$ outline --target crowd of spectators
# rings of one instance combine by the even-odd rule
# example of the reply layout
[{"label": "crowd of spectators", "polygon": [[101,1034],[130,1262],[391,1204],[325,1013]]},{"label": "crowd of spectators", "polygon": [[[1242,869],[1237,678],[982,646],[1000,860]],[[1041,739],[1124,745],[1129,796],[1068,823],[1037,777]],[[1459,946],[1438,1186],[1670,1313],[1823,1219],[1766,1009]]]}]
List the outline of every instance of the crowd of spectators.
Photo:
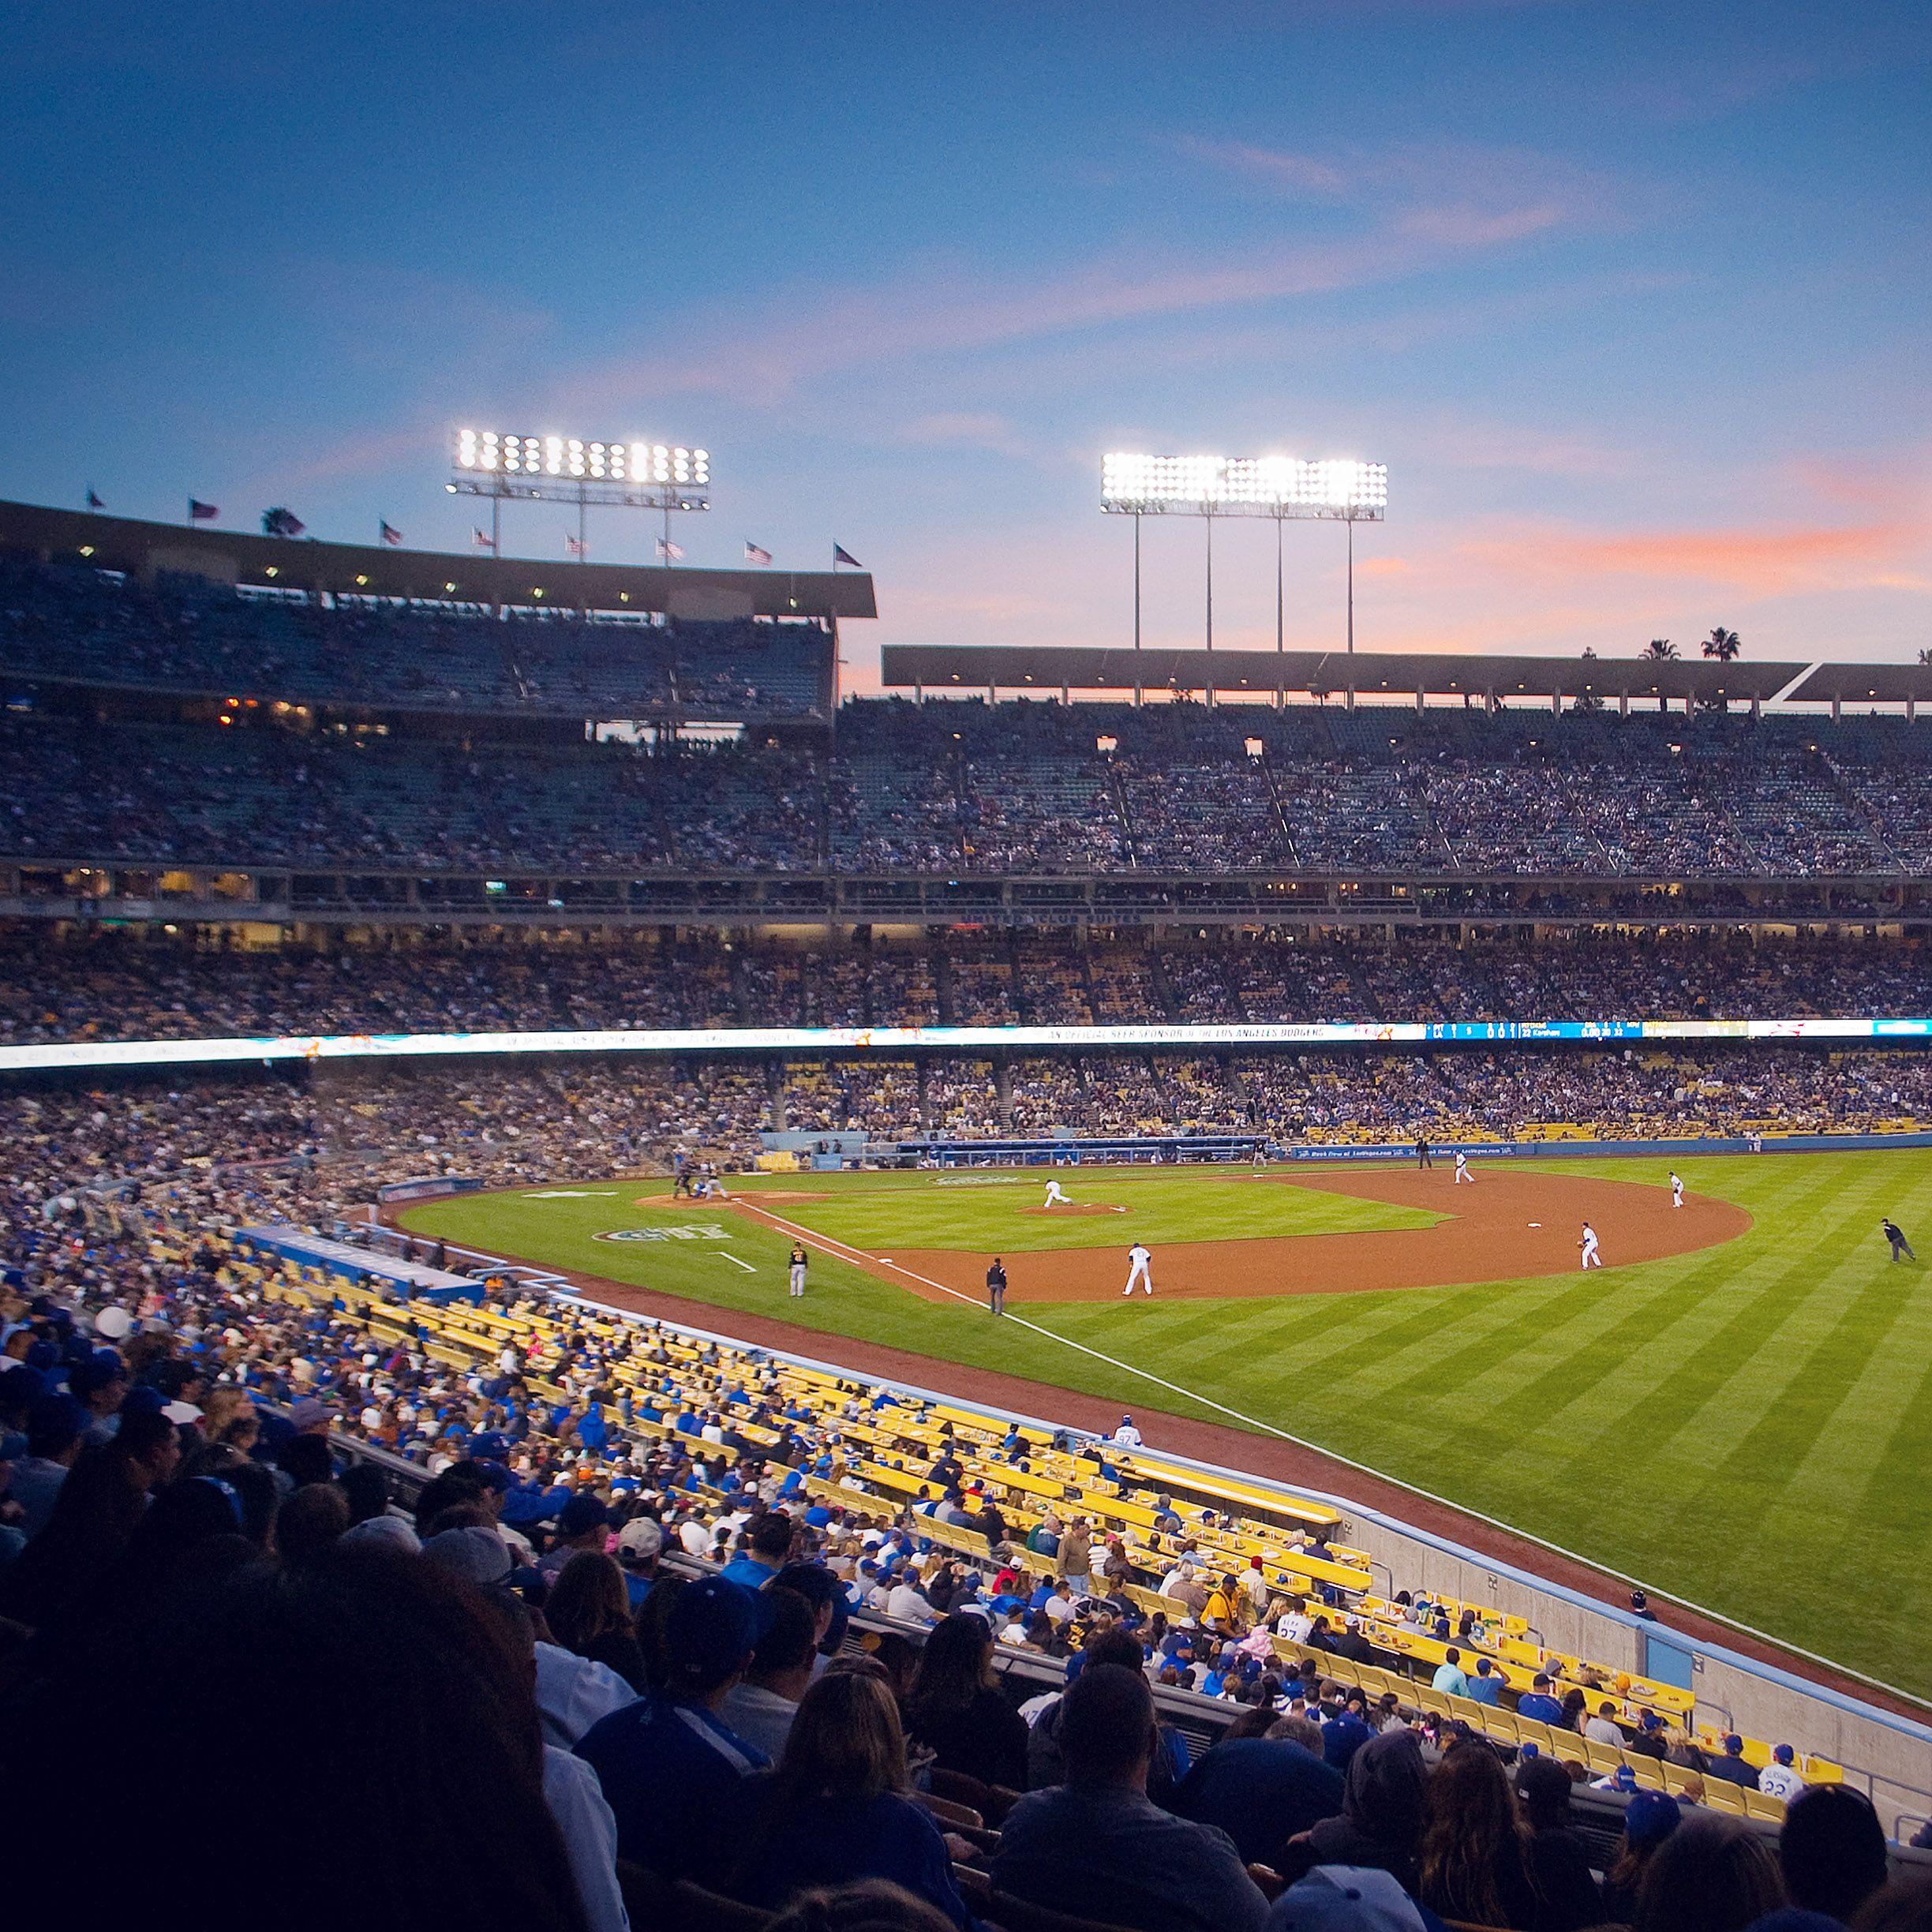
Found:
[{"label": "crowd of spectators", "polygon": [[[0,563],[0,667],[21,694],[0,739],[0,775],[10,803],[4,857],[67,862],[253,866],[351,863],[400,869],[642,873],[691,865],[752,874],[814,870],[1023,874],[1387,872],[1514,879],[1795,878],[1912,871],[1932,852],[1932,770],[1915,728],[1896,720],[1537,713],[1286,707],[856,700],[829,715],[832,641],[814,626],[730,622],[670,625],[346,601],[326,610],[301,598],[178,583],[137,586],[91,571]],[[699,725],[749,724],[738,750],[664,758],[565,740],[533,746],[517,718],[643,724],[678,713]],[[179,713],[127,722],[125,691],[173,692]]]},{"label": "crowd of spectators", "polygon": [[[1432,1932],[1442,1919],[1540,1932],[1626,1923],[1642,1932],[1740,1932],[1784,1907],[1863,1932],[1920,1932],[1926,1884],[1890,1878],[1885,1834],[1868,1799],[1840,1784],[1808,1788],[1784,1748],[1762,1769],[1638,1713],[1631,1742],[1688,1774],[1677,1796],[1604,1780],[1623,1813],[1614,1852],[1593,1852],[1572,1799],[1601,1717],[1531,1693],[1556,1746],[1511,1749],[1394,1691],[1374,1699],[1323,1672],[1319,1654],[1372,1660],[1357,1623],[1189,1556],[1092,1535],[1076,1512],[1044,1515],[1020,1548],[996,1491],[908,1433],[925,1495],[834,1503],[807,1492],[808,1476],[866,1491],[847,1430],[892,1428],[899,1398],[857,1380],[807,1406],[762,1354],[580,1316],[462,1367],[431,1349],[405,1305],[264,1295],[232,1266],[227,1230],[271,1213],[313,1213],[324,1175],[249,1164],[302,1120],[275,1095],[201,1110],[96,1110],[23,1151],[1,1191],[0,1751],[23,1844],[84,1883],[90,1915],[255,1923],[264,1899],[304,1931],[340,1923],[334,1887],[292,1881],[324,1844],[354,1852],[358,1919],[384,1928],[503,1921],[609,1932],[691,1908],[693,1885],[802,1927],[849,1923],[975,1929],[1042,1911],[1142,1932],[1278,1926]],[[1690,1801],[1719,1778],[1789,1800],[1775,1840]],[[82,1144],[139,1196],[78,1201],[53,1178]],[[1226,1721],[1205,1750],[1155,1705],[1157,1687],[1216,1700]],[[415,1464],[420,1486],[399,1509],[379,1469],[343,1459],[354,1440]],[[985,1536],[985,1557],[963,1556],[927,1532],[945,1523]],[[1447,1628],[1426,1597],[1401,1593],[1403,1627]],[[209,1895],[205,1821],[220,1821],[223,1885]],[[489,1305],[514,1318],[539,1305],[498,1283]],[[268,1768],[255,1746],[268,1722],[289,1745]],[[883,1619],[883,1633],[850,1642],[856,1612]],[[1163,1608],[1150,1615],[1127,1584],[1158,1586]],[[976,1456],[1027,1456],[1019,1432]]]},{"label": "crowd of spectators", "polygon": [[1054,934],[1011,941],[954,935],[821,951],[652,932],[582,934],[552,942],[454,942],[397,932],[389,945],[247,948],[196,945],[185,937],[120,928],[62,939],[24,923],[0,928],[0,1043],[88,1039],[737,1026],[1393,1021],[1494,1021],[1921,1017],[1932,1012],[1932,948],[1923,941],[1763,938],[1687,930],[1638,936],[1597,930],[1522,940],[1340,943],[1281,934],[1150,945]]},{"label": "crowd of spectators", "polygon": [[590,622],[568,611],[501,611],[457,602],[402,605],[390,601],[343,597],[325,608],[299,594],[227,589],[200,579],[163,578],[148,586],[94,570],[0,560],[0,668],[13,678],[300,703],[612,719],[642,719],[671,711],[711,719],[823,714],[830,687],[830,639],[817,625],[730,620],[658,624],[609,613]]}]

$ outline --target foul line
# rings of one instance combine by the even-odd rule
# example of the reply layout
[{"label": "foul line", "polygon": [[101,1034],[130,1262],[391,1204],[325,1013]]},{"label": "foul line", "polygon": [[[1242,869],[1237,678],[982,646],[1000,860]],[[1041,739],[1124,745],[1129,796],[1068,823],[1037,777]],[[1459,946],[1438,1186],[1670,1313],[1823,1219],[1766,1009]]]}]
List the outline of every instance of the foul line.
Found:
[{"label": "foul line", "polygon": [[755,1273],[756,1270],[750,1264],[744,1262],[739,1257],[728,1252],[720,1250],[713,1250],[714,1258],[730,1262],[747,1271]]},{"label": "foul line", "polygon": [[[1020,1316],[1007,1314],[999,1317],[1279,1440],[1511,1537],[1544,1548],[1589,1571],[1663,1599],[1784,1652],[1923,1707],[1926,1701],[1881,1679],[1732,1617],[1643,1582],[1596,1558],[1580,1554],[1504,1521],[1250,1416]],[[792,1231],[799,1238],[837,1259],[853,1260],[864,1267],[886,1267],[975,1307],[985,1308],[979,1298],[879,1256],[816,1233],[738,1196],[733,1203]]]}]

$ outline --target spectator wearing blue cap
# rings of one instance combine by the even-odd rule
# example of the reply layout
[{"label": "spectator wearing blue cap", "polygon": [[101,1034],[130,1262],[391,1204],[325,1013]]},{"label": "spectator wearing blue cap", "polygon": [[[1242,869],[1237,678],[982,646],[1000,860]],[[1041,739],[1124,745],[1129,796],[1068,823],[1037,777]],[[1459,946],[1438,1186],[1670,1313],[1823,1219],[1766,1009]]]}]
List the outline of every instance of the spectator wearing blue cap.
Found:
[{"label": "spectator wearing blue cap", "polygon": [[1807,1788],[1806,1781],[1795,1767],[1795,1751],[1789,1743],[1781,1743],[1773,1748],[1771,1763],[1758,1769],[1759,1790],[1788,1804]]},{"label": "spectator wearing blue cap", "polygon": [[1539,1672],[1533,1676],[1531,1690],[1521,1695],[1517,1703],[1517,1715],[1532,1721],[1559,1727],[1565,1722],[1563,1705],[1551,1694],[1552,1680],[1548,1675]]},{"label": "spectator wearing blue cap", "polygon": [[1629,1924],[1635,1920],[1641,1884],[1646,1867],[1658,1848],[1683,1822],[1683,1814],[1678,1799],[1671,1794],[1641,1788],[1631,1798],[1624,1811],[1623,1839],[1604,1877],[1603,1911],[1605,1923]]},{"label": "spectator wearing blue cap", "polygon": [[678,1591],[665,1622],[665,1687],[600,1720],[582,1738],[577,1750],[593,1768],[617,1822],[620,1855],[664,1875],[716,1886],[730,1864],[739,1814],[740,1780],[769,1765],[767,1755],[729,1728],[718,1713],[743,1675],[768,1623],[770,1606],[759,1595],[715,1575],[691,1582]]},{"label": "spectator wearing blue cap", "polygon": [[1746,1789],[1754,1790],[1760,1788],[1758,1769],[1747,1762],[1743,1755],[1744,1745],[1742,1736],[1734,1733],[1725,1736],[1722,1754],[1709,1758],[1705,1766],[1706,1775],[1728,1781]]},{"label": "spectator wearing blue cap", "polygon": [[538,1562],[538,1570],[546,1582],[553,1582],[573,1556],[581,1552],[602,1553],[606,1548],[611,1518],[608,1506],[593,1492],[580,1491],[565,1501],[556,1518],[556,1533],[551,1546]]}]

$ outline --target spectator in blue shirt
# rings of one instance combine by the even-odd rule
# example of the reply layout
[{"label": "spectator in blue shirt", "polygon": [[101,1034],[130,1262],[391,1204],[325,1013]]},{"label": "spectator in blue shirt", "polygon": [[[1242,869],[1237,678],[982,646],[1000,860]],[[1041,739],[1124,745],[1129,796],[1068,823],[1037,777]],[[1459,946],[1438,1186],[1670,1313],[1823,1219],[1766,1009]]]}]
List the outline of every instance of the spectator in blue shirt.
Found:
[{"label": "spectator in blue shirt", "polygon": [[818,1677],[806,1690],[793,1717],[778,1772],[758,1792],[755,1820],[728,1889],[747,1904],[775,1910],[801,1890],[864,1879],[889,1880],[938,1909],[962,1932],[971,1932],[975,1923],[957,1888],[946,1841],[929,1814],[912,1799],[903,1732],[892,1695],[882,1680],[869,1674],[839,1670]]},{"label": "spectator in blue shirt", "polygon": [[1552,1680],[1547,1674],[1538,1673],[1533,1677],[1531,1691],[1519,1697],[1516,1713],[1523,1719],[1559,1727],[1565,1722],[1563,1705],[1550,1694]]},{"label": "spectator in blue shirt", "polygon": [[1468,1678],[1465,1694],[1473,1702],[1488,1706],[1500,1706],[1503,1681],[1489,1657],[1482,1655],[1476,1660],[1474,1675]]},{"label": "spectator in blue shirt", "polygon": [[745,1550],[726,1565],[721,1574],[725,1578],[755,1592],[776,1576],[789,1559],[795,1532],[788,1515],[774,1510],[755,1521],[747,1530]]},{"label": "spectator in blue shirt", "polygon": [[751,1661],[770,1607],[759,1595],[717,1576],[685,1584],[668,1613],[664,1638],[668,1677],[665,1687],[600,1720],[581,1739],[576,1750],[597,1773],[601,1790],[617,1822],[619,1855],[668,1877],[716,1886],[728,1868],[742,1814],[740,1781],[769,1765],[764,1754],[728,1728],[716,1713]]}]

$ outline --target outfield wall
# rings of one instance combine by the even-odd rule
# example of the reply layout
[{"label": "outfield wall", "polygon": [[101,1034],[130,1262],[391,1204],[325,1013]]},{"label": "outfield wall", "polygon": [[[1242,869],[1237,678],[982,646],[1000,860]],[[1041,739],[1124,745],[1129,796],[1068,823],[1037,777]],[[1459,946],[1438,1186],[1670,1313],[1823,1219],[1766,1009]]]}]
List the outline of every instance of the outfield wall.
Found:
[{"label": "outfield wall", "polygon": [[[950,1138],[867,1143],[863,1158],[875,1163],[930,1159],[942,1166],[1135,1162],[1224,1163],[1247,1160],[1257,1142],[1264,1143],[1267,1159],[1295,1163],[1410,1163],[1417,1160],[1416,1141],[1282,1145],[1264,1135],[1235,1135]],[[1572,1138],[1478,1142],[1429,1141],[1434,1160],[1446,1166],[1458,1151],[1475,1160],[1634,1155],[1662,1158],[1762,1151],[1851,1151],[1932,1147],[1932,1131],[1906,1131],[1892,1134],[1813,1133],[1763,1137],[1760,1144],[1739,1136],[1638,1140]]]}]

